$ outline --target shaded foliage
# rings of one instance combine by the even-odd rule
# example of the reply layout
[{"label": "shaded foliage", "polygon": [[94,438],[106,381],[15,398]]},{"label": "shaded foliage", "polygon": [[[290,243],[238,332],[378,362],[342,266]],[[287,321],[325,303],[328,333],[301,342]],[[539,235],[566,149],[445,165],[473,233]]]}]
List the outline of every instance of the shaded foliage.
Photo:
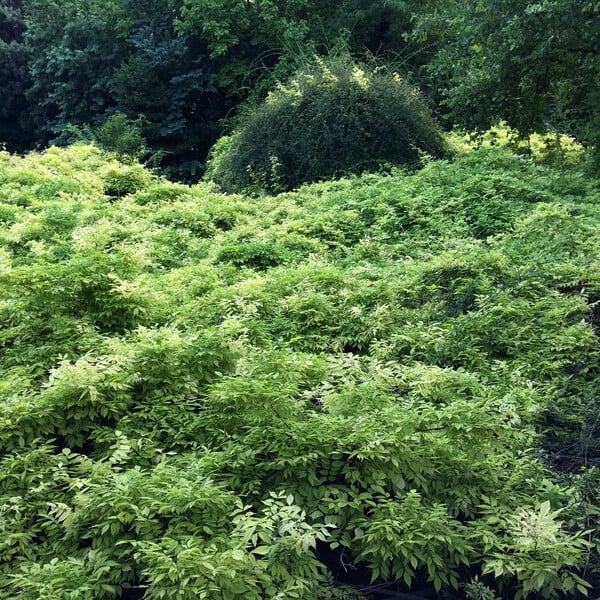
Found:
[{"label": "shaded foliage", "polygon": [[600,9],[597,3],[586,0],[527,2],[504,0],[492,3],[478,0],[469,0],[425,16],[417,30],[425,36],[430,30],[438,41],[442,26],[447,39],[428,66],[443,95],[444,102],[453,120],[469,129],[485,130],[503,119],[522,135],[553,130],[575,134],[580,140],[597,147],[600,140],[600,117],[598,112],[600,81]]},{"label": "shaded foliage", "polygon": [[6,93],[0,115],[0,142],[15,151],[80,139],[94,140],[94,132],[120,114],[125,115],[130,126],[136,125],[147,145],[145,159],[175,180],[197,181],[204,171],[207,152],[223,132],[231,132],[249,110],[260,105],[267,94],[313,59],[347,53],[360,62],[374,56],[417,84],[447,115],[452,123],[482,130],[504,119],[524,137],[533,131],[558,130],[575,135],[588,146],[598,146],[598,11],[590,0],[528,2],[525,7],[510,0],[490,4],[473,0],[468,3],[388,0],[345,0],[333,3],[320,0],[297,0],[249,2],[242,0],[112,0],[106,3],[95,0],[11,0],[2,5],[0,16],[0,81]]},{"label": "shaded foliage", "polygon": [[30,102],[37,107],[34,113],[39,138],[47,142],[63,143],[86,131],[106,125],[119,112],[138,124],[150,150],[161,150],[163,167],[184,178],[192,176],[194,168],[198,171],[214,134],[215,122],[219,115],[212,107],[215,96],[213,68],[208,60],[206,45],[200,40],[179,38],[173,28],[178,3],[166,0],[100,2],[75,0],[59,4],[42,0],[30,0],[27,5],[30,24],[25,37],[32,56],[30,66],[34,83],[28,92]]},{"label": "shaded foliage", "polygon": [[253,111],[231,136],[220,141],[213,150],[206,176],[230,192],[266,191],[274,192],[292,189],[302,184],[349,174],[376,170],[391,164],[415,168],[425,156],[441,157],[448,152],[439,130],[418,92],[395,74],[368,69],[345,59],[329,63],[319,62],[312,68],[303,70],[285,85],[272,92],[263,105]]},{"label": "shaded foliage", "polygon": [[28,69],[30,57],[30,52],[23,40],[25,26],[22,3],[20,0],[10,0],[3,3],[0,7],[0,86],[3,96],[0,105],[0,144],[5,144],[14,151],[22,151],[31,147],[34,141],[28,117],[29,106],[25,96],[26,89],[31,85]]},{"label": "shaded foliage", "polygon": [[197,180],[203,172],[206,153],[222,131],[224,120],[229,128],[241,106],[257,106],[279,81],[286,80],[316,54],[323,56],[343,50],[361,58],[372,53],[395,62],[404,72],[423,65],[426,53],[408,36],[414,15],[428,10],[428,3],[346,0],[340,4],[313,0],[250,3],[237,0],[214,2],[210,0],[148,0],[143,2],[79,0],[57,3],[50,0],[25,0],[23,21],[20,2],[10,2],[3,11],[7,43],[3,45],[5,82],[11,98],[4,109],[7,129],[0,138],[13,151],[51,143],[63,144],[78,138],[93,139],[92,133],[117,114],[124,114],[131,123],[138,123],[154,162],[174,179]]}]

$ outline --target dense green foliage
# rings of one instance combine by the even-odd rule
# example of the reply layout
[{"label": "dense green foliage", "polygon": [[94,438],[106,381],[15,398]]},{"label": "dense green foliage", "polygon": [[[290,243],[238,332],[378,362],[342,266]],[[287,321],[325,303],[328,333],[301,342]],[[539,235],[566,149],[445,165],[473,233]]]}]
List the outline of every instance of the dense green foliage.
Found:
[{"label": "dense green foliage", "polygon": [[0,81],[7,92],[7,103],[0,113],[0,141],[13,151],[41,144],[64,144],[81,137],[87,139],[115,114],[122,114],[139,127],[147,149],[164,172],[177,179],[199,179],[207,152],[222,130],[220,121],[233,115],[241,103],[258,103],[278,80],[288,78],[309,55],[328,53],[332,48],[343,47],[363,57],[367,52],[415,54],[414,46],[401,35],[410,27],[411,16],[425,7],[421,3],[351,0],[335,3],[312,0],[246,2],[242,0],[101,0],[11,0],[0,12]]},{"label": "dense green foliage", "polygon": [[[352,564],[366,568],[376,582],[396,579],[408,588],[427,580],[449,592],[457,585],[472,598],[502,598],[576,596],[594,576],[594,527],[598,512],[598,432],[598,317],[600,242],[599,186],[576,171],[555,171],[491,146],[471,152],[451,164],[434,160],[416,174],[367,175],[304,187],[297,192],[255,200],[217,194],[206,184],[192,187],[160,181],[138,165],[109,161],[91,146],[77,146],[19,158],[0,153],[0,556],[0,597],[39,600],[63,598],[238,599],[352,597],[333,585],[330,571]],[[587,468],[570,473],[571,463]]]},{"label": "dense green foliage", "polygon": [[28,72],[29,53],[23,41],[23,35],[25,27],[21,4],[21,0],[4,0],[0,8],[0,90],[2,90],[2,101],[0,105],[0,144],[7,144],[11,149],[20,151],[30,147],[33,141],[28,124],[28,105],[25,95],[25,90],[31,85]]},{"label": "dense green foliage", "polygon": [[525,138],[532,132],[558,131],[573,135],[588,146],[599,145],[600,12],[593,0],[498,1],[404,0],[182,0],[5,0],[0,8],[0,86],[4,93],[0,114],[0,142],[13,152],[76,140],[95,140],[95,132],[120,114],[126,118],[122,132],[140,135],[145,159],[176,181],[198,181],[204,172],[207,152],[222,134],[231,132],[250,108],[258,106],[271,91],[312,60],[347,53],[360,63],[374,57],[420,87],[452,124],[481,130],[504,120]]},{"label": "dense green foliage", "polygon": [[[434,43],[439,44],[439,31],[443,30],[447,39],[428,65],[454,121],[470,129],[485,130],[502,119],[524,136],[553,129],[574,134],[582,141],[598,145],[600,140],[600,4],[593,0],[546,0],[542,1],[502,0],[491,2],[484,0],[468,0],[445,6],[447,10],[425,15],[421,23],[421,35],[435,34]],[[600,166],[600,152],[596,162]]]},{"label": "dense green foliage", "polygon": [[394,74],[360,67],[350,61],[339,60],[331,63],[320,62],[311,68],[303,70],[290,81],[270,94],[265,103],[250,114],[233,134],[219,141],[212,153],[206,176],[229,192],[273,192],[288,191],[304,183],[381,169],[382,165],[394,164],[412,168],[420,164],[424,156],[441,157],[448,152],[441,133],[418,92]]},{"label": "dense green foliage", "polygon": [[[25,600],[362,599],[366,582],[406,591],[429,585],[445,599],[492,600],[575,598],[600,591],[600,439],[598,428],[600,377],[600,185],[593,170],[600,164],[600,7],[593,0],[340,0],[3,0],[0,11],[0,598]],[[448,148],[414,87],[416,82],[453,130]],[[190,187],[161,179],[138,160],[174,180],[199,181],[213,146],[208,176],[233,195],[224,195],[210,182]],[[65,145],[20,157],[9,154],[53,145]],[[353,65],[378,63],[375,71]]]},{"label": "dense green foliage", "polygon": [[202,40],[180,38],[174,30],[178,4],[176,0],[113,1],[73,0],[57,3],[52,0],[26,0],[29,24],[25,37],[31,53],[30,69],[33,82],[28,94],[39,139],[56,143],[65,143],[100,127],[118,112],[137,124],[150,149],[163,152],[163,164],[175,176],[197,175],[214,134],[215,122],[221,114],[210,106],[215,94],[215,71],[208,58],[208,48]]},{"label": "dense green foliage", "polygon": [[411,30],[414,17],[429,10],[430,6],[440,2],[393,0],[342,0],[336,3],[325,0],[263,0],[256,2],[233,0],[183,0],[179,28],[187,35],[197,35],[207,41],[212,56],[223,67],[219,69],[218,86],[239,103],[248,97],[260,100],[262,95],[272,89],[277,82],[292,75],[305,58],[314,54],[322,56],[335,49],[345,49],[357,56],[376,55],[417,65],[421,51],[419,44],[405,34]]}]

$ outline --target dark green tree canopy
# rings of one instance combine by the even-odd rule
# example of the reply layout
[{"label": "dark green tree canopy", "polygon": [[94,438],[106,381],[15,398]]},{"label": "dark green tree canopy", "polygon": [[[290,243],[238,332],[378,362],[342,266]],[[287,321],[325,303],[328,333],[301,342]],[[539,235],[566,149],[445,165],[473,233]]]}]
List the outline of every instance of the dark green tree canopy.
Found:
[{"label": "dark green tree canopy", "polygon": [[524,135],[554,129],[575,133],[584,141],[596,141],[600,127],[598,108],[600,101],[600,4],[590,0],[548,0],[523,2],[519,0],[469,0],[455,4],[449,11],[426,15],[418,29],[423,33],[430,31],[440,34],[440,21],[445,24],[447,40],[428,67],[444,96],[444,101],[454,121],[470,129],[483,130],[502,119]]},{"label": "dark green tree canopy", "polygon": [[177,28],[188,35],[198,35],[207,42],[212,57],[219,66],[218,85],[228,97],[233,97],[239,102],[245,100],[249,94],[260,101],[278,81],[290,78],[313,54],[326,56],[335,49],[344,48],[360,59],[372,54],[404,63],[406,71],[423,62],[420,44],[407,34],[412,30],[414,16],[428,11],[430,6],[440,4],[431,0],[422,1],[382,0],[343,0],[337,3],[326,0],[263,0],[256,2],[241,0],[184,0]]},{"label": "dark green tree canopy", "polygon": [[139,127],[150,151],[163,157],[159,164],[177,178],[199,177],[207,151],[222,131],[224,119],[235,117],[241,105],[257,106],[277,83],[287,79],[315,54],[325,56],[333,50],[346,49],[359,58],[369,53],[405,60],[407,66],[420,64],[419,44],[408,37],[414,15],[427,9],[429,4],[396,0],[346,0],[334,3],[323,0],[294,0],[250,2],[243,0],[62,0],[26,0],[22,3],[11,0],[2,10],[2,81],[11,98],[2,109],[6,124],[18,123],[21,113],[29,118],[36,132],[27,139],[21,131],[0,131],[0,139],[11,149],[51,143],[65,144],[72,140],[74,131],[95,131],[116,114],[122,114]]},{"label": "dark green tree canopy", "polygon": [[599,96],[600,82],[600,9],[594,0],[487,1],[425,0],[278,0],[60,0],[5,0],[0,8],[0,85],[4,95],[0,111],[0,143],[18,151],[52,143],[65,144],[72,140],[74,131],[89,138],[115,115],[126,115],[128,128],[138,127],[149,151],[168,175],[180,179],[196,179],[202,174],[207,152],[223,131],[230,131],[249,110],[256,108],[279,82],[287,80],[315,55],[325,57],[346,52],[359,61],[374,55],[413,80],[446,111],[450,123],[481,131],[503,119],[525,136],[532,132],[553,129],[576,135],[584,143],[598,147],[600,136]]},{"label": "dark green tree canopy", "polygon": [[35,115],[40,137],[60,143],[69,139],[70,126],[98,128],[116,111],[143,123],[142,132],[152,149],[161,149],[167,157],[166,163],[185,152],[187,161],[201,160],[214,136],[210,131],[220,114],[212,109],[215,94],[213,70],[207,56],[206,45],[199,40],[179,37],[173,27],[180,3],[170,0],[149,0],[142,2],[119,0],[107,3],[94,0],[68,0],[60,4],[47,0],[30,0],[28,7],[30,23],[27,33],[27,41],[32,53],[31,69],[34,83],[29,92],[30,101],[39,108]]},{"label": "dark green tree canopy", "polygon": [[25,97],[25,90],[31,85],[27,68],[30,55],[23,41],[25,26],[22,3],[20,0],[5,0],[0,6],[0,89],[2,93],[2,100],[0,104],[0,144],[4,143],[11,149],[19,151],[26,149],[32,142],[27,115],[27,101]]}]

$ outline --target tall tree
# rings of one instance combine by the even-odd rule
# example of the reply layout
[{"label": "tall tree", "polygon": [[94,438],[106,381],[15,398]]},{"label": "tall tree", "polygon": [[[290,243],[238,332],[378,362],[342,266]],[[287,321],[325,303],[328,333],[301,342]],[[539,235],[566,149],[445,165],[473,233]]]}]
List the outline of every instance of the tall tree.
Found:
[{"label": "tall tree", "polygon": [[324,55],[341,50],[346,51],[359,60],[374,55],[390,60],[410,72],[424,61],[417,42],[409,36],[415,15],[429,10],[431,5],[439,5],[441,0],[343,0],[337,3],[326,0],[263,0],[256,2],[249,0],[183,0],[178,27],[182,33],[201,36],[206,42],[217,71],[217,85],[233,108],[248,98],[258,101],[279,81],[286,80],[296,71],[311,62],[314,54]]},{"label": "tall tree", "polygon": [[178,36],[173,26],[180,4],[178,0],[68,0],[58,3],[53,0],[25,0],[29,18],[29,26],[26,37],[32,55],[31,66],[33,84],[28,93],[32,103],[39,107],[35,115],[39,137],[47,141],[61,142],[68,141],[72,126],[97,128],[114,114],[118,112],[139,123],[151,149],[163,151],[166,164],[178,169],[184,159],[189,165],[202,159],[217,133],[211,131],[216,119],[213,109],[214,78],[204,44],[199,40]]},{"label": "tall tree", "polygon": [[473,129],[485,129],[499,120],[504,120],[525,135],[554,128],[575,133],[584,141],[598,142],[600,134],[600,5],[592,0],[541,0],[524,2],[520,0],[468,0],[455,4],[452,11],[429,14],[420,22],[420,33],[441,32],[440,22],[444,24],[447,40],[430,64],[430,72],[437,81],[446,106],[454,121]]},{"label": "tall tree", "polygon": [[[10,0],[8,7],[24,5],[27,27],[21,62],[9,59],[4,60],[5,80],[18,87],[17,99],[26,106],[36,128],[36,140],[39,144],[68,142],[75,128],[96,130],[118,114],[108,129],[115,133],[115,122],[125,126],[122,115],[139,128],[150,149],[163,153],[163,166],[168,166],[177,177],[195,172],[220,133],[223,118],[235,115],[242,103],[259,103],[278,81],[285,80],[315,54],[325,55],[340,48],[360,59],[371,53],[403,62],[405,71],[420,67],[427,56],[418,39],[408,36],[416,14],[453,1],[445,0],[263,0]],[[21,18],[19,35],[23,36],[23,22]],[[26,83],[28,70],[32,81]],[[23,70],[15,74],[18,64]]]},{"label": "tall tree", "polygon": [[23,151],[32,144],[32,134],[28,120],[28,105],[25,95],[25,90],[31,85],[27,68],[29,56],[28,50],[23,42],[25,27],[22,4],[21,0],[5,0],[0,6],[0,90],[2,90],[2,100],[0,104],[0,145],[5,145],[10,151]]}]

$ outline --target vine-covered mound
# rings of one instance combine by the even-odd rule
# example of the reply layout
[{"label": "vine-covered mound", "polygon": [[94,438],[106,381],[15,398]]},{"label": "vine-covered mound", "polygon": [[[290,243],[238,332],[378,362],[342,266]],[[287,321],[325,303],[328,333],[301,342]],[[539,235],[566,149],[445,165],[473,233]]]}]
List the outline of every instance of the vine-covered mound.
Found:
[{"label": "vine-covered mound", "polygon": [[232,135],[220,139],[211,151],[206,178],[214,181],[226,192],[274,193],[293,190],[302,184],[337,178],[346,175],[377,171],[391,164],[413,169],[421,165],[424,157],[447,158],[450,150],[426,103],[417,90],[393,73],[357,65],[351,61],[339,60],[326,62],[321,61],[301,71],[286,84],[275,89],[261,105],[247,115]]},{"label": "vine-covered mound", "polygon": [[394,579],[409,589],[429,581],[437,590],[464,584],[472,595],[489,585],[507,598],[563,592],[573,597],[595,573],[583,569],[593,549],[592,520],[597,511],[597,473],[592,467],[572,474],[573,467],[598,461],[598,438],[594,430],[599,385],[596,299],[600,297],[600,215],[598,185],[574,172],[553,171],[494,148],[474,151],[453,163],[433,162],[417,174],[371,175],[315,185],[283,196],[253,199],[215,194],[208,185],[190,187],[159,181],[141,167],[109,162],[94,147],[79,146],[20,158],[0,153],[0,556],[0,597],[45,600],[61,598],[230,599],[355,597],[332,581],[354,565],[368,572],[376,583]]}]

